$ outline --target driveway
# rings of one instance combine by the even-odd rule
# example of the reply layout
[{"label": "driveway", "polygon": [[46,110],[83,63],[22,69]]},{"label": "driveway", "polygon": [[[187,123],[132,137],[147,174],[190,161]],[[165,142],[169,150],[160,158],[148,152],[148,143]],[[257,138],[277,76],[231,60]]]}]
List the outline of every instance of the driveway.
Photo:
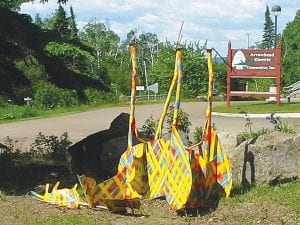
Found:
[{"label": "driveway", "polygon": [[[45,135],[54,135],[59,136],[65,132],[67,132],[72,142],[74,143],[82,139],[88,135],[101,130],[108,129],[112,120],[122,112],[128,112],[130,107],[117,107],[113,108],[99,109],[86,112],[77,113],[55,117],[31,120],[10,123],[0,124],[0,141],[2,142],[7,136],[15,140],[19,140],[18,145],[23,149],[27,149],[34,140],[37,134],[41,132]],[[196,126],[202,126],[204,122],[207,103],[203,102],[183,102],[181,105],[184,111],[188,113],[192,125],[190,130],[193,132]],[[215,124],[218,132],[224,132],[237,133],[245,131],[245,119],[219,116],[213,116],[212,122]],[[137,126],[140,127],[144,124],[145,120],[151,115],[156,119],[158,119],[161,113],[163,105],[161,104],[155,104],[151,105],[140,105],[136,106],[136,116]],[[272,128],[273,126],[270,122],[263,118],[253,118],[251,119],[253,129],[259,129],[263,127],[268,128]],[[287,118],[281,120],[295,127],[295,129],[300,131],[300,118]],[[221,104],[217,102],[213,104]]]}]

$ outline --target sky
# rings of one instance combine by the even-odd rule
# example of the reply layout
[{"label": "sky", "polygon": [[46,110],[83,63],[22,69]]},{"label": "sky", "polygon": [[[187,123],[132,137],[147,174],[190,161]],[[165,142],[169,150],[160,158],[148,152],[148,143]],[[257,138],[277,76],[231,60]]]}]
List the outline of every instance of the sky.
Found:
[{"label": "sky", "polygon": [[[273,5],[280,5],[281,9],[281,13],[278,17],[278,33],[281,33],[287,23],[293,20],[298,9],[300,9],[300,0],[69,0],[65,8],[68,14],[70,6],[72,5],[76,18],[78,28],[81,29],[91,20],[96,19],[103,23],[109,23],[111,29],[123,39],[130,30],[137,29],[139,33],[148,32],[157,34],[161,41],[168,40],[172,42],[176,41],[183,20],[184,22],[182,33],[183,34],[182,41],[193,41],[199,42],[201,46],[207,41],[207,47],[212,47],[219,51],[222,55],[226,57],[228,41],[230,40],[232,44],[232,48],[247,48],[248,44],[248,37],[250,46],[261,41],[264,27],[266,4],[271,9]],[[37,3],[40,1],[37,0],[33,3],[22,3],[20,13],[30,14],[34,18],[35,14],[39,13],[42,18],[50,17],[58,7],[56,0],[50,0],[45,4]],[[274,22],[274,15],[271,14],[272,18]]]}]

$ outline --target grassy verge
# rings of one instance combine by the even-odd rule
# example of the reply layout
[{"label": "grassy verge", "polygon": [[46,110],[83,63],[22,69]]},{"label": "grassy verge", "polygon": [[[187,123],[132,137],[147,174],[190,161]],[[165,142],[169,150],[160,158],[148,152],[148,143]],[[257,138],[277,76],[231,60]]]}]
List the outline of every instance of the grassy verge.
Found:
[{"label": "grassy verge", "polygon": [[226,104],[222,105],[219,105],[213,108],[214,113],[215,112],[234,113],[240,113],[242,110],[248,113],[271,113],[275,112],[280,113],[300,113],[300,104],[299,102],[287,103],[281,103],[278,107],[275,103],[261,102],[250,102],[248,103],[234,103],[230,106],[232,107],[227,107]]},{"label": "grassy verge", "polygon": [[[89,110],[105,108],[120,107],[124,106],[125,107],[130,104],[127,102],[123,102],[121,103],[109,103],[94,105],[81,105],[69,107],[59,107],[51,109],[43,109],[33,106],[18,106],[14,105],[4,108],[0,108],[0,123],[6,123],[18,121],[22,120],[42,118],[55,116],[73,113],[80,112],[89,111]],[[151,104],[155,104],[162,103],[164,100],[156,100],[154,101],[137,101],[137,105]]]},{"label": "grassy verge", "polygon": [[234,196],[230,198],[224,199],[221,201],[225,204],[229,204],[229,205],[233,204],[248,203],[262,203],[273,204],[288,207],[286,208],[292,210],[299,214],[300,214],[300,182],[291,182],[293,183],[288,183],[277,186],[272,187],[268,186],[259,186],[254,188],[250,191],[244,194]]}]

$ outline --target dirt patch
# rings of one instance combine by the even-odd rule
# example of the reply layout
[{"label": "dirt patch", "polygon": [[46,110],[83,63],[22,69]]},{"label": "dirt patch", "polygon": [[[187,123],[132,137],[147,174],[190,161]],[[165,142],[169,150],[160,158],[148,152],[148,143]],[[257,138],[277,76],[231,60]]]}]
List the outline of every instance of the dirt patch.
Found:
[{"label": "dirt patch", "polygon": [[[180,217],[174,211],[170,210],[165,200],[143,200],[143,207],[146,215],[141,216],[123,215],[113,214],[108,211],[104,210],[80,209],[76,210],[66,209],[59,209],[54,206],[36,200],[29,196],[7,196],[4,200],[0,201],[0,224],[12,225],[13,224],[41,224],[46,221],[48,221],[50,225],[60,221],[64,221],[68,218],[73,218],[73,224],[80,224],[80,221],[89,221],[83,224],[111,224],[115,225],[120,224],[162,224],[166,225],[175,224],[275,224],[299,224],[300,220],[300,216],[284,207],[285,206],[260,203],[231,203],[221,202],[218,208],[214,211],[207,214],[196,216],[190,216]],[[49,222],[54,220],[54,222]]]}]

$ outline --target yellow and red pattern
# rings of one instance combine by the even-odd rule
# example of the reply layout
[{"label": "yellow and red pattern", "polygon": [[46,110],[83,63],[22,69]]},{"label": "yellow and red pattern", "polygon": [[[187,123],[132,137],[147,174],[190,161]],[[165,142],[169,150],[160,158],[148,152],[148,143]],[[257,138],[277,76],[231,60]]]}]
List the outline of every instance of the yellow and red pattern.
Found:
[{"label": "yellow and red pattern", "polygon": [[[220,186],[223,192],[228,196],[232,186],[232,179],[229,160],[222,147],[215,131],[211,126],[212,91],[214,79],[212,69],[211,54],[208,50],[209,87],[208,92],[208,105],[206,113],[206,121],[204,129],[203,140],[200,151],[185,147],[182,142],[177,130],[179,108],[183,74],[182,65],[182,50],[176,49],[176,59],[173,79],[170,88],[159,123],[154,140],[133,145],[133,138],[137,138],[135,118],[136,71],[137,73],[136,48],[135,44],[131,44],[130,48],[132,64],[132,82],[128,139],[128,148],[122,155],[119,162],[117,175],[99,184],[92,178],[82,176],[79,179],[91,208],[101,204],[112,205],[112,201],[126,201],[133,199],[165,197],[169,205],[174,209],[178,210],[184,208],[201,208],[207,205],[210,197],[215,191],[219,191],[215,186]],[[174,88],[177,79],[177,86],[173,119],[172,125],[171,140],[160,138],[163,124],[170,101],[172,92]]]},{"label": "yellow and red pattern", "polygon": [[45,186],[45,191],[44,195],[39,194],[35,191],[31,191],[31,195],[35,198],[41,201],[43,201],[50,204],[54,204],[58,206],[59,207],[64,207],[76,209],[80,207],[81,206],[86,206],[85,202],[81,201],[79,194],[76,189],[77,189],[77,184],[75,184],[72,188],[68,189],[69,188],[58,189],[60,182],[56,182],[53,187],[51,193],[47,192],[49,191],[49,186],[48,182]]}]

